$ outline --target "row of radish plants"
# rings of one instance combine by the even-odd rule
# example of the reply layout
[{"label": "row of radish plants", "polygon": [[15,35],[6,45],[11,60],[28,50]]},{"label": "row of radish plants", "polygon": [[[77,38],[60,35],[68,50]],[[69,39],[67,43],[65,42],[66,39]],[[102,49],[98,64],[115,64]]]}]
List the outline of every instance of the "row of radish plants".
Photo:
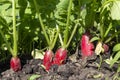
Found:
[{"label": "row of radish plants", "polygon": [[[10,67],[15,71],[21,70],[21,61],[19,57],[20,56],[26,54],[30,54],[32,53],[33,58],[39,58],[43,59],[43,64],[46,71],[49,71],[51,65],[55,64],[59,65],[64,64],[64,60],[75,51],[75,50],[78,44],[80,47],[81,54],[83,59],[94,54],[98,55],[102,62],[103,61],[104,61],[112,67],[115,64],[119,64],[120,52],[120,41],[119,43],[120,38],[119,33],[120,35],[120,1],[118,0],[0,0],[0,62],[6,61],[5,60],[9,57],[11,57],[10,63]],[[103,60],[102,60],[101,55],[107,53],[110,52],[111,55],[109,59]],[[117,73],[120,72],[120,68],[118,65]],[[101,61],[100,64],[98,65],[101,65]]]}]

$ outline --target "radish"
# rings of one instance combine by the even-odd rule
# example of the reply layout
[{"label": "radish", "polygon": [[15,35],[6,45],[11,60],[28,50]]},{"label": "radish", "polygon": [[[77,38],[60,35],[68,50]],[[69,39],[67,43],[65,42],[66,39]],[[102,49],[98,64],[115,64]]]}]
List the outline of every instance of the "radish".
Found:
[{"label": "radish", "polygon": [[[16,27],[16,12],[15,14],[16,10],[16,6],[14,5],[16,5],[16,1],[14,0],[12,0],[12,17],[13,21],[12,19],[13,23],[12,26],[13,24],[13,48],[11,47],[4,34],[2,31],[3,30],[0,30],[0,34],[1,34],[6,44],[7,48],[12,55],[12,57],[10,61],[10,68],[14,71],[16,72],[17,71],[21,69],[21,63],[19,58],[16,56],[18,56],[17,52],[18,54],[18,44],[17,40],[18,42],[18,37],[17,32],[18,34]],[[9,24],[5,24],[7,25]],[[10,26],[8,26],[8,27],[9,27]]]},{"label": "radish", "polygon": [[81,44],[81,46],[82,58],[87,57],[92,55],[93,53],[94,46],[92,42],[90,42],[90,35],[87,33],[86,33],[82,35]]},{"label": "radish", "polygon": [[54,64],[60,65],[63,64],[67,57],[67,50],[63,48],[60,48],[56,51],[55,56],[53,61],[53,65]]},{"label": "radish", "polygon": [[43,64],[47,72],[49,70],[52,64],[53,57],[54,55],[52,51],[51,50],[47,50],[45,53],[43,60]]},{"label": "radish", "polygon": [[10,62],[10,66],[13,71],[15,71],[15,72],[20,70],[21,68],[21,63],[19,58],[17,57],[12,57]]},{"label": "radish", "polygon": [[104,52],[108,52],[109,50],[109,46],[107,44],[103,44],[103,46]]}]

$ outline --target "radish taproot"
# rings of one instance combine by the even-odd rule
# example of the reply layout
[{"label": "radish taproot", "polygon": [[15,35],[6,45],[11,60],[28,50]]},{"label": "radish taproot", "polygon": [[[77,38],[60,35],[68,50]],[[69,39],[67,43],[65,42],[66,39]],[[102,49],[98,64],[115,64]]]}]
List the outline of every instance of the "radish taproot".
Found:
[{"label": "radish taproot", "polygon": [[15,72],[20,70],[21,68],[21,63],[19,58],[17,57],[12,57],[10,61],[10,67],[14,72],[15,70]]},{"label": "radish taproot", "polygon": [[82,53],[82,58],[84,58],[92,55],[93,53],[94,46],[92,42],[90,42],[90,35],[87,33],[86,33],[82,35],[81,44],[81,53],[82,51],[81,55]]},{"label": "radish taproot", "polygon": [[67,50],[63,48],[60,48],[56,51],[55,56],[53,60],[53,64],[55,64],[59,65],[63,64],[67,57]]},{"label": "radish taproot", "polygon": [[50,68],[51,67],[54,55],[52,51],[53,50],[47,50],[45,53],[43,60],[43,64],[44,66],[46,71],[48,71]]}]

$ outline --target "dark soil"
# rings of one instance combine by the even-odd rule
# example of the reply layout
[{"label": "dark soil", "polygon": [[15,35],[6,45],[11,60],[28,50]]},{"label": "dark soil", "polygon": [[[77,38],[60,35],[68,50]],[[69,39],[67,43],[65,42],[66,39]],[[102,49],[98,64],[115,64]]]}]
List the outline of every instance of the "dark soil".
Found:
[{"label": "dark soil", "polygon": [[[117,68],[117,66],[115,66],[111,69],[109,68],[109,64],[108,66],[104,61],[101,66],[99,70],[98,67],[96,63],[99,63],[99,57],[95,56],[90,58],[87,58],[87,59],[83,61],[81,58],[81,57],[76,56],[76,54],[75,54],[71,56],[67,59],[66,64],[58,66],[57,65],[53,65],[49,71],[50,72],[46,72],[41,65],[42,64],[42,60],[38,59],[34,59],[28,60],[25,62],[23,62],[27,64],[24,64],[21,71],[15,72],[14,72],[10,69],[7,70],[3,72],[1,72],[0,79],[1,80],[30,80],[30,77],[35,74],[38,75],[39,75],[41,76],[35,79],[31,79],[34,80],[113,80],[113,78]],[[107,57],[109,57],[108,54],[106,54],[102,56],[104,60]]]}]

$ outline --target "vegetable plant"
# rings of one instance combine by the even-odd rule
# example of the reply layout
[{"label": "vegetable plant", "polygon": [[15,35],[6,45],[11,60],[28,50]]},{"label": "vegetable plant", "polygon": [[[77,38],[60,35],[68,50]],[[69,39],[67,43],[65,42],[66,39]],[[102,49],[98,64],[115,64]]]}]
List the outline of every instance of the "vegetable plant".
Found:
[{"label": "vegetable plant", "polygon": [[[62,21],[61,23],[59,20],[60,19],[56,20],[58,23],[59,28],[58,26],[58,28],[61,29],[60,27],[61,27],[64,25],[65,27],[64,34],[63,32],[64,39],[62,38],[61,40],[61,33],[59,36],[60,41],[61,45],[61,47],[57,49],[56,54],[55,52],[55,56],[53,60],[53,64],[55,64],[60,65],[64,63],[66,59],[68,54],[67,55],[68,51],[67,48],[68,48],[72,38],[73,38],[73,36],[76,31],[78,24],[77,22],[73,30],[69,39],[68,41],[69,33],[70,28],[69,30],[70,23],[71,9],[73,5],[71,4],[73,4],[73,0],[64,0],[60,1],[61,2],[57,5],[57,9],[56,14],[55,16],[58,18],[63,16],[61,16],[62,14],[61,15],[62,11],[64,12],[62,13],[67,12],[66,14],[67,14],[66,22],[65,24],[64,22],[62,26]],[[59,11],[60,14],[58,14]]]},{"label": "vegetable plant", "polygon": [[[4,40],[6,43],[8,49],[12,55],[12,57],[10,61],[10,67],[13,71],[17,71],[21,69],[21,63],[20,59],[17,54],[18,52],[17,48],[18,50],[17,40],[18,42],[18,34],[17,36],[18,32],[17,34],[16,23],[16,1],[14,0],[12,0],[12,13],[13,27],[13,47],[12,49],[9,43],[6,39],[3,32],[2,31],[1,29],[0,32],[2,36],[4,39]],[[4,27],[6,26],[1,25]],[[8,26],[8,25],[7,24],[7,26]]]},{"label": "vegetable plant", "polygon": [[[45,54],[43,60],[43,64],[47,72],[50,68],[50,67],[52,64],[53,59],[54,55],[52,49],[54,48],[59,32],[59,28],[58,30],[54,30],[54,29],[50,31],[50,34],[48,38],[48,35],[45,29],[41,15],[40,13],[39,15],[40,11],[39,13],[39,8],[37,3],[36,0],[34,0],[34,3],[37,15],[39,19],[41,27],[43,31],[43,33],[45,37],[47,43],[49,47],[48,46],[48,50],[45,51]],[[55,34],[56,34],[56,35],[55,36]]]},{"label": "vegetable plant", "polygon": [[120,7],[118,4],[120,3],[120,2],[116,0],[115,1],[111,0],[113,1],[103,1],[100,7],[99,8],[99,16],[100,18],[97,22],[96,20],[97,24],[97,28],[98,32],[95,32],[96,36],[92,38],[91,42],[92,41],[98,40],[97,41],[97,43],[95,51],[96,54],[99,55],[100,59],[100,64],[99,68],[101,66],[102,62],[102,58],[100,53],[108,53],[109,50],[110,52],[110,46],[114,44],[110,44],[113,43],[111,42],[118,41],[118,37],[119,31],[116,26],[119,25],[115,23],[118,21],[114,21],[112,20],[117,20],[120,18],[115,16],[118,16],[118,14],[116,14],[113,12],[120,13],[116,11],[120,9],[117,8]]},{"label": "vegetable plant", "polygon": [[96,35],[97,36],[93,37],[93,40],[98,40],[98,44],[99,43],[103,44],[101,46],[101,51],[98,51],[97,53],[97,48],[98,48],[100,47],[96,47],[96,51],[95,52],[96,54],[100,54],[101,52],[105,52],[105,54],[108,50],[109,52],[110,41],[111,43],[112,39],[116,37],[119,33],[119,31],[116,31],[116,27],[113,26],[116,26],[114,22],[111,20],[117,20],[116,16],[113,16],[113,13],[115,15],[113,12],[113,8],[117,8],[114,10],[118,9],[119,5],[118,7],[115,5],[119,4],[119,1],[115,0],[116,1],[103,1],[100,7],[99,8],[99,12],[100,10],[99,15],[100,19],[99,19],[98,23],[99,21],[99,25],[97,26],[98,30],[99,33],[95,33]]},{"label": "vegetable plant", "polygon": [[80,42],[80,46],[82,58],[83,60],[88,57],[93,55],[94,53],[94,45],[92,40],[91,42],[91,39],[93,35],[91,34],[95,34],[91,32],[94,32],[92,30],[94,27],[94,22],[96,18],[95,19],[96,11],[96,1],[94,0],[92,1],[86,1],[88,2],[84,1],[80,2],[81,3],[80,6],[82,8],[81,11],[81,15],[80,15],[82,19],[81,23],[83,28],[83,30]]},{"label": "vegetable plant", "polygon": [[[110,60],[110,67],[112,67],[114,63],[114,64],[118,62],[120,57],[120,49],[119,46],[120,46],[120,43],[118,43],[113,47],[113,54],[115,54],[115,56],[114,56],[115,57]],[[120,69],[118,68],[118,69]],[[116,54],[115,53],[116,53]],[[118,72],[119,72],[119,71]]]},{"label": "vegetable plant", "polygon": [[117,64],[118,66],[118,67],[115,74],[114,73],[114,77],[113,80],[119,79],[118,75],[119,76],[120,69],[119,65],[120,67],[119,62],[120,64],[119,58],[120,60],[120,46],[119,48],[120,44],[120,43],[119,43],[115,44],[115,45],[112,50],[113,52],[109,59],[106,59],[105,62],[110,65],[110,69],[111,68],[115,65],[113,64]]}]

